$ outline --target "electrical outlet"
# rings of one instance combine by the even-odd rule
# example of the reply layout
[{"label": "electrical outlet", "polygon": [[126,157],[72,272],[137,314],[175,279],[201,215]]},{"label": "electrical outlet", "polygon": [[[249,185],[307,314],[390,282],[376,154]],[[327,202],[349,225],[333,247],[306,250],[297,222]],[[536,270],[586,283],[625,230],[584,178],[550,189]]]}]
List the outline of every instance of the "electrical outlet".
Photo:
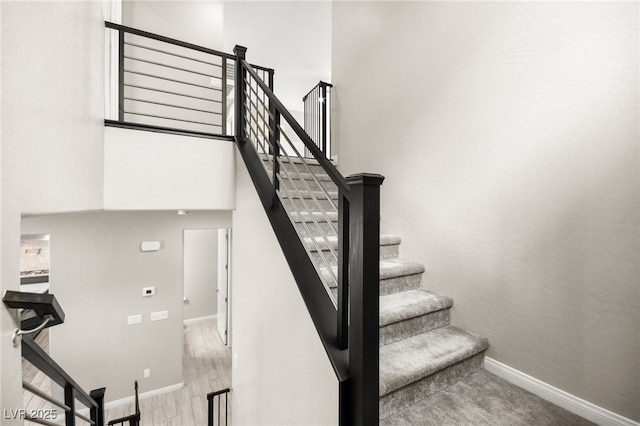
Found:
[{"label": "electrical outlet", "polygon": [[135,315],[131,315],[127,317],[127,325],[132,325],[141,324],[142,322],[142,314],[139,314]]},{"label": "electrical outlet", "polygon": [[150,320],[152,321],[156,321],[168,319],[168,312],[169,311],[166,310],[162,311],[152,312],[150,315]]},{"label": "electrical outlet", "polygon": [[148,368],[143,370],[143,378],[149,378],[151,374],[150,369],[151,368]]},{"label": "electrical outlet", "polygon": [[143,297],[149,297],[155,295],[155,287],[147,287],[143,288]]}]

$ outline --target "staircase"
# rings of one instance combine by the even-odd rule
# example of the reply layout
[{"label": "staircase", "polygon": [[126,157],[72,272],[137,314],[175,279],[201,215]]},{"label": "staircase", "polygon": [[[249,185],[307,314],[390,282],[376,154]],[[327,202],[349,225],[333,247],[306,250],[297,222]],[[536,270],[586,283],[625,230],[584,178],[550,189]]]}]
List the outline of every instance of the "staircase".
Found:
[{"label": "staircase", "polygon": [[[450,310],[454,301],[449,297],[431,292],[422,287],[425,268],[422,264],[405,260],[400,257],[400,237],[392,235],[380,235],[380,376],[379,387],[380,419],[392,419],[393,415],[470,375],[483,367],[484,354],[489,345],[487,339],[450,325]],[[280,196],[306,248],[326,286],[336,301],[335,277],[337,273],[337,266],[329,252],[337,250],[338,214],[329,210],[337,201],[337,190],[331,180],[313,160],[306,160],[310,165],[303,165],[297,158],[284,163],[281,175]],[[317,179],[312,178],[310,173],[299,173],[303,167],[309,167]],[[265,160],[265,168],[271,174],[270,163]],[[318,186],[320,181],[325,190]]]}]

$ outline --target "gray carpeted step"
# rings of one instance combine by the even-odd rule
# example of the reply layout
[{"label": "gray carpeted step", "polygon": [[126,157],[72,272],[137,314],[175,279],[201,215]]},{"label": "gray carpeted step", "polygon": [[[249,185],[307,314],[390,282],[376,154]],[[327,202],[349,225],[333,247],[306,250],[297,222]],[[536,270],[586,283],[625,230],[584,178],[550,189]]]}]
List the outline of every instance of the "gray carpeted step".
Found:
[{"label": "gray carpeted step", "polygon": [[300,213],[296,212],[290,212],[290,216],[299,234],[302,238],[314,236],[316,237],[321,235],[336,236],[338,231],[338,212],[327,212],[323,213],[319,212],[304,212]]},{"label": "gray carpeted step", "polygon": [[388,259],[380,262],[380,295],[383,296],[404,291],[420,288],[422,281],[422,276],[425,270],[424,265],[416,262],[408,262],[401,259]]},{"label": "gray carpeted step", "polygon": [[[383,296],[403,291],[420,288],[422,276],[425,270],[424,265],[414,262],[408,262],[401,259],[380,260],[380,295]],[[325,267],[319,267],[320,277],[329,282],[333,274]],[[337,268],[335,265],[330,268],[336,276],[337,274]],[[330,288],[335,288],[335,283],[331,283]]]},{"label": "gray carpeted step", "polygon": [[379,386],[380,402],[380,417],[384,418],[456,382],[481,368],[483,364],[484,353],[489,346],[488,340],[453,326],[446,326],[380,347],[380,382]]},{"label": "gray carpeted step", "polygon": [[329,176],[325,174],[313,175],[309,173],[281,172],[280,175],[280,187],[289,190],[293,189],[308,190],[321,190],[322,188],[329,192],[337,192],[337,186],[333,182]]},{"label": "gray carpeted step", "polygon": [[336,212],[338,205],[338,192],[312,191],[306,191],[286,190],[282,189],[278,191],[284,207],[291,212],[298,212],[302,213],[306,212],[315,211]]},{"label": "gray carpeted step", "polygon": [[[300,172],[306,172],[310,171],[315,174],[324,174],[325,172],[323,168],[318,164],[317,160],[313,159],[302,159],[290,157],[289,159],[282,157],[280,159],[280,165],[295,174],[296,169]],[[266,159],[264,155],[263,155],[265,166],[268,170],[272,170],[271,169],[272,158]]]},{"label": "gray carpeted step", "polygon": [[385,345],[438,328],[450,325],[450,309],[454,301],[449,297],[431,292],[424,289],[415,289],[380,297],[380,344]]},{"label": "gray carpeted step", "polygon": [[[338,238],[334,235],[330,236],[304,237],[303,242],[308,248],[317,265],[326,266],[322,258],[329,259],[332,265],[336,264],[334,253],[337,255],[338,247]],[[397,258],[399,254],[399,247],[401,240],[399,236],[381,234],[380,237],[380,260]]]}]

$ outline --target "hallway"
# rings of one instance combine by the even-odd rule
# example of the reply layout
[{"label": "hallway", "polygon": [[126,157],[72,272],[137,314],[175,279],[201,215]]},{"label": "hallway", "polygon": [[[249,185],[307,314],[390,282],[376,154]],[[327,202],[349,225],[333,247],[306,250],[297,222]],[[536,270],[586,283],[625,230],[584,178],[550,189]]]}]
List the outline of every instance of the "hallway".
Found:
[{"label": "hallway", "polygon": [[[203,425],[207,423],[207,405],[206,394],[215,391],[231,386],[231,352],[223,343],[217,331],[217,324],[216,319],[213,318],[184,324],[183,363],[183,373],[184,387],[179,390],[145,399],[140,399],[141,425],[148,426],[178,425],[182,426],[195,425]],[[134,413],[133,403],[106,410],[105,415],[107,421]],[[139,380],[141,392],[144,392],[144,379]]]}]

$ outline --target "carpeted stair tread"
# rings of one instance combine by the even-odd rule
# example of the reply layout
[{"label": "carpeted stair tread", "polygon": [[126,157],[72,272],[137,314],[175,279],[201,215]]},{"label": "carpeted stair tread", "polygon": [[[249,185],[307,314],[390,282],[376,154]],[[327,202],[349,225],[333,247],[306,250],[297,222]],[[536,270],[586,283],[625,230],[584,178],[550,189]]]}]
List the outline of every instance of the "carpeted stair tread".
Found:
[{"label": "carpeted stair tread", "polygon": [[[409,275],[414,275],[423,273],[425,269],[424,265],[416,262],[409,262],[396,258],[397,259],[380,260],[380,280],[397,278]],[[337,276],[337,266],[333,265],[331,268],[333,271],[333,275],[329,272],[327,267],[322,267],[318,268],[320,276],[326,279],[330,278],[332,276]],[[335,283],[331,283],[331,288],[335,287]]]},{"label": "carpeted stair tread", "polygon": [[[304,180],[311,181],[315,180],[323,182],[333,182],[330,176],[326,174],[322,173],[316,173],[310,174],[312,173],[304,172],[299,170],[298,172],[293,171],[289,171],[285,173],[282,171],[280,175],[282,180]],[[268,171],[271,171],[270,167]]]},{"label": "carpeted stair tread", "polygon": [[[328,250],[329,246],[334,249],[338,249],[338,240],[337,236],[329,236],[325,237],[305,237],[303,241],[310,249],[310,251],[324,250]],[[393,245],[398,245],[401,241],[400,237],[393,235],[389,235],[382,234],[380,237],[380,246]],[[315,239],[315,245],[313,240]]]},{"label": "carpeted stair tread", "polygon": [[325,191],[317,190],[312,191],[304,190],[286,190],[280,189],[279,193],[282,199],[299,199],[301,198],[307,200],[315,199],[320,200],[325,200],[329,199],[334,200],[338,200],[338,191],[329,191],[325,193]]},{"label": "carpeted stair tread", "polygon": [[319,212],[300,212],[302,213],[295,212],[291,212],[290,215],[295,223],[308,222],[312,222],[316,221],[319,223],[323,223],[329,221],[338,223],[338,216],[337,212],[327,212],[323,213]]},{"label": "carpeted stair tread", "polygon": [[447,326],[392,343],[380,348],[380,375],[379,392],[380,396],[385,395],[466,359],[487,349],[489,340],[453,326]]},{"label": "carpeted stair tread", "polygon": [[453,305],[453,300],[449,297],[428,291],[424,289],[414,289],[380,297],[380,326],[384,326],[449,308]]},{"label": "carpeted stair tread", "polygon": [[388,279],[409,275],[422,274],[425,270],[425,265],[415,262],[405,261],[399,258],[380,261],[380,279]]}]

